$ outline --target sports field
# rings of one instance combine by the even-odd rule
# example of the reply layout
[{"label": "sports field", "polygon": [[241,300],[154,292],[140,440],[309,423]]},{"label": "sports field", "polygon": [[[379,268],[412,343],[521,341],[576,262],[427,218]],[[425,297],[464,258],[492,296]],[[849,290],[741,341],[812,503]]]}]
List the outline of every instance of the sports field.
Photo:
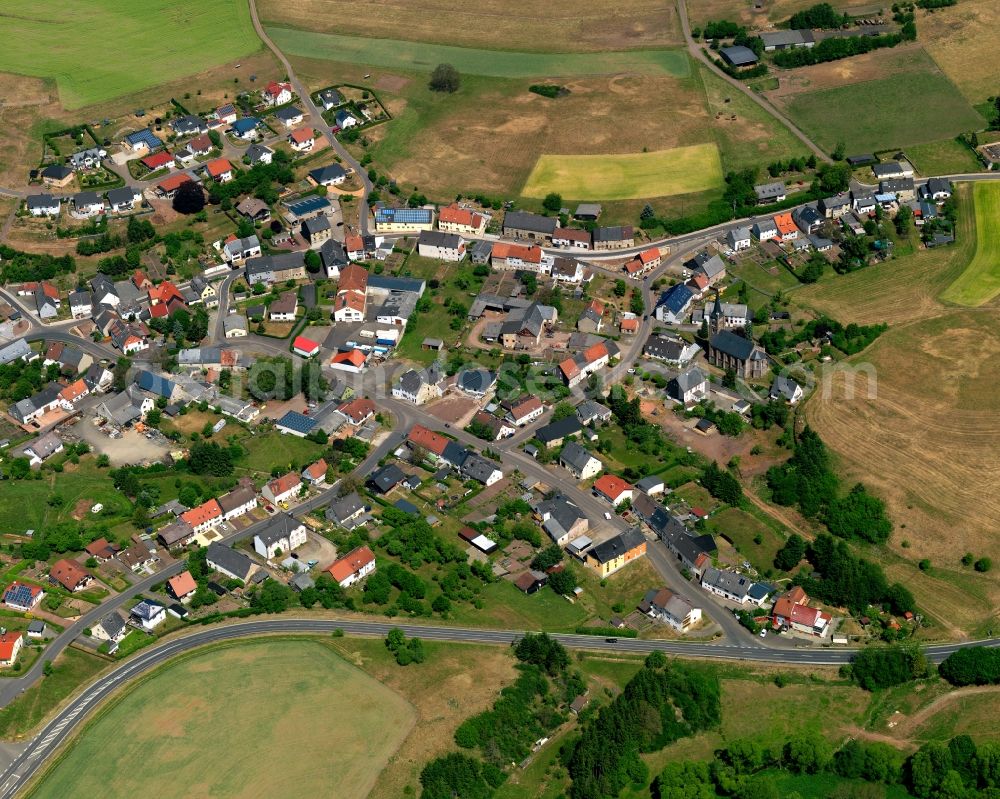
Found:
[{"label": "sports field", "polygon": [[974,257],[965,270],[942,294],[942,300],[976,308],[1000,294],[1000,183],[982,182],[974,185],[974,195],[976,230],[976,248]]},{"label": "sports field", "polygon": [[791,118],[825,150],[831,151],[842,141],[849,152],[866,152],[938,141],[984,127],[984,120],[961,95],[951,81],[932,65],[926,70],[920,69],[816,91],[808,91],[778,98]]},{"label": "sports field", "polygon": [[410,703],[316,641],[287,639],[265,639],[204,651],[169,665],[128,692],[92,722],[31,795],[37,799],[73,796],[244,797],[286,795],[315,796],[361,799],[367,795],[383,767],[410,732],[416,715]]},{"label": "sports field", "polygon": [[723,181],[722,166],[718,148],[713,142],[651,152],[614,155],[558,155],[544,154],[539,157],[522,191],[525,197],[541,198],[553,191],[569,199],[590,198],[616,200],[655,197],[704,191],[721,187]]},{"label": "sports field", "polygon": [[0,50],[0,71],[56,80],[61,104],[70,110],[133,93],[237,59],[262,47],[253,30],[246,0],[218,0],[206,3],[199,0],[151,0],[137,4],[103,0],[82,3],[71,0],[47,0],[41,3],[26,3],[15,0],[0,0],[0,16],[3,20],[3,46]]},{"label": "sports field", "polygon": [[461,74],[503,78],[563,77],[617,74],[621,73],[660,74],[682,77],[689,74],[690,68],[686,54],[682,50],[662,49],[592,53],[544,53],[470,48],[401,40],[370,38],[268,26],[267,32],[275,43],[286,55],[360,63],[383,68],[423,72],[430,72],[440,63],[451,63]]}]

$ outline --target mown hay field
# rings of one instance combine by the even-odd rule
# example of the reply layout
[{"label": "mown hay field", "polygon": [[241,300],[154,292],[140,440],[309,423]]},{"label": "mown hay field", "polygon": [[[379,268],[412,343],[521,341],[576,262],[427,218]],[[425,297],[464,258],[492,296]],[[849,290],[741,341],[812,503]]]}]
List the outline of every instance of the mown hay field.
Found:
[{"label": "mown hay field", "polygon": [[521,193],[526,197],[541,198],[553,191],[566,198],[631,199],[689,193],[719,188],[723,185],[722,165],[717,144],[707,143],[651,152],[610,155],[558,155],[544,154],[539,157]]},{"label": "mown hay field", "polygon": [[103,0],[83,4],[66,0],[49,0],[43,3],[27,4],[13,0],[0,0],[0,14],[4,21],[4,45],[0,52],[0,71],[56,80],[63,108],[74,109],[126,95],[219,65],[261,49],[261,44],[252,27],[247,3],[242,0],[220,0],[208,4],[194,0],[150,0],[139,5]]},{"label": "mown hay field", "polygon": [[322,32],[503,50],[538,52],[587,52],[670,46],[683,44],[677,13],[673,4],[652,0],[618,0],[614,3],[583,4],[573,0],[485,0],[475,3],[457,3],[453,0],[428,0],[422,3],[417,14],[412,4],[403,0],[260,0],[258,8],[264,24]]},{"label": "mown hay field", "polygon": [[223,799],[285,793],[291,779],[297,795],[326,794],[335,785],[337,797],[360,799],[368,795],[380,771],[410,732],[415,719],[414,709],[405,699],[317,642],[299,639],[264,639],[202,651],[175,661],[129,690],[86,728],[31,795],[37,799],[75,795],[107,795],[111,785],[115,796],[211,796]]}]

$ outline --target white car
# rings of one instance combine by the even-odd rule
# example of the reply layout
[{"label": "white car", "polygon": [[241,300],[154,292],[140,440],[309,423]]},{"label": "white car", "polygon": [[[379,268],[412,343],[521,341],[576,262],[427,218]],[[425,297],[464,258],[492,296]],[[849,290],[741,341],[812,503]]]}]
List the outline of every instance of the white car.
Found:
[{"label": "white car", "polygon": [[765,638],[767,634],[767,629],[765,628],[763,629],[762,629],[759,635],[761,638]]},{"label": "white car", "polygon": [[606,520],[610,520],[612,519],[612,515],[610,512],[606,512],[605,511],[604,516]]}]

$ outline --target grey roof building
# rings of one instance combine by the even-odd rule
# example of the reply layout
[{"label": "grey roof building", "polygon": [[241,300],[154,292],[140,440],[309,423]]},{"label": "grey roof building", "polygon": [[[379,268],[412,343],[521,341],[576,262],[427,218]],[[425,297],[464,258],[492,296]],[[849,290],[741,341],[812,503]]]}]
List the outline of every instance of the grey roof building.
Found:
[{"label": "grey roof building", "polygon": [[558,224],[558,219],[553,217],[547,217],[532,213],[519,211],[510,211],[505,214],[503,225],[503,235],[521,236],[531,238],[550,238]]},{"label": "grey roof building", "polygon": [[207,555],[207,563],[212,568],[235,579],[239,579],[246,582],[254,568],[253,561],[245,554],[218,542],[211,542],[208,548]]}]

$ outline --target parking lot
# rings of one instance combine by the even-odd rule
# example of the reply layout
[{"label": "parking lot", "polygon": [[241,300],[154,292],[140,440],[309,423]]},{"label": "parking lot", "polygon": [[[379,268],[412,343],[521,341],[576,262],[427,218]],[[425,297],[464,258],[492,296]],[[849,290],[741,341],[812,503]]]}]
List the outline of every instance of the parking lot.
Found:
[{"label": "parking lot", "polygon": [[95,425],[93,415],[80,419],[74,424],[66,428],[66,432],[78,437],[90,445],[97,453],[107,455],[114,466],[161,461],[171,448],[168,441],[158,433],[149,438],[133,429],[123,431],[119,437],[111,437],[102,428]]}]

